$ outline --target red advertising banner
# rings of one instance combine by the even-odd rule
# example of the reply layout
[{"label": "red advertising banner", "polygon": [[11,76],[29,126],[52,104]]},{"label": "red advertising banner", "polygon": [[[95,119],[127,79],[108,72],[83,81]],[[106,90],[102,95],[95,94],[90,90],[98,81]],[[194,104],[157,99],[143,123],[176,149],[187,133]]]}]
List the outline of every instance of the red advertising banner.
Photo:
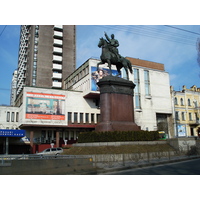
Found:
[{"label": "red advertising banner", "polygon": [[39,93],[27,92],[26,95],[26,119],[35,119],[54,120],[65,120],[65,95],[51,94],[43,93]]}]

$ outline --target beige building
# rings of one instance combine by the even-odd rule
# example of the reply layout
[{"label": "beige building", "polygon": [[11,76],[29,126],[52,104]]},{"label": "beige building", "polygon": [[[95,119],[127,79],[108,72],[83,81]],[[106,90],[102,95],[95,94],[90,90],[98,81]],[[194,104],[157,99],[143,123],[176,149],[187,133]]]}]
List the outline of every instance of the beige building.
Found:
[{"label": "beige building", "polygon": [[182,91],[174,91],[172,86],[171,88],[171,92],[173,107],[174,123],[174,127],[176,134],[177,137],[181,137],[200,136],[200,88],[197,88],[195,85],[188,89],[184,86],[182,87]]},{"label": "beige building", "polygon": [[[11,107],[16,111],[8,111],[10,114],[5,110],[8,108],[2,108],[5,112],[0,118],[5,121],[8,115],[12,118],[12,112],[15,112],[15,116],[18,115],[17,120],[8,126],[0,129],[10,129],[17,128],[25,130],[25,141],[18,138],[16,144],[21,145],[21,152],[27,151],[27,142],[28,140],[30,148],[33,153],[50,147],[51,143],[55,146],[63,146],[66,139],[69,145],[77,141],[79,133],[85,131],[93,131],[100,119],[100,96],[99,89],[96,83],[103,77],[108,75],[109,70],[106,64],[100,66],[100,71],[97,71],[96,65],[101,60],[93,59],[88,59],[85,63],[78,68],[65,79],[63,83],[64,89],[46,88],[40,87],[24,86],[17,99],[18,107]],[[129,58],[133,68],[133,74],[130,74],[130,80],[136,84],[134,91],[134,106],[135,122],[140,126],[142,130],[147,130],[151,131],[155,130],[164,131],[169,137],[173,137],[173,129],[171,124],[172,114],[172,107],[170,94],[169,75],[164,69],[164,65],[156,63],[137,59]],[[112,66],[112,73],[115,77],[117,73],[115,66]],[[126,75],[122,69],[122,78],[126,78]],[[10,149],[10,153],[13,153],[14,149]],[[16,127],[12,126],[16,123]]]},{"label": "beige building", "polygon": [[[164,131],[170,137],[174,137],[174,132],[172,122],[172,108],[170,92],[169,74],[165,70],[163,64],[127,57],[131,62],[133,69],[133,74],[129,74],[130,80],[134,82],[136,86],[134,90],[134,106],[135,122],[140,126],[142,130],[147,130],[151,131],[156,130]],[[83,97],[86,99],[93,99],[97,106],[99,105],[99,92],[96,83],[99,79],[108,74],[108,69],[107,64],[100,65],[101,69],[99,73],[96,70],[97,63],[101,60],[93,59],[89,59],[65,80],[65,88],[68,90],[83,91]],[[112,67],[113,71],[113,75],[118,74],[114,65]],[[122,78],[126,78],[126,74],[125,71],[122,71]]]}]

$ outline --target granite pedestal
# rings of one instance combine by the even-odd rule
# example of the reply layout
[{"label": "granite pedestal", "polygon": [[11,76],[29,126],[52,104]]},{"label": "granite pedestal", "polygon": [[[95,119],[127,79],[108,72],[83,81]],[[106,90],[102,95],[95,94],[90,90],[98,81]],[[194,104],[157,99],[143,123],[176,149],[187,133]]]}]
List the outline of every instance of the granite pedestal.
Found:
[{"label": "granite pedestal", "polygon": [[118,77],[112,76],[107,76],[103,78],[98,82],[98,85],[100,89],[100,109],[101,117],[100,122],[96,127],[96,131],[100,132],[103,131],[134,131],[141,130],[140,127],[135,124],[134,119],[134,115],[133,96],[134,92],[133,91],[135,84],[131,81],[126,80]]}]

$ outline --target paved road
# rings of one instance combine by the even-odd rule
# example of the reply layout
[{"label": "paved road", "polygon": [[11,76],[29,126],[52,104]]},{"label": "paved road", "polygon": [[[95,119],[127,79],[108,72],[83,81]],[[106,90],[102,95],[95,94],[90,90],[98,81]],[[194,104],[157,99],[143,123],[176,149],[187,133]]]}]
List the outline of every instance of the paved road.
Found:
[{"label": "paved road", "polygon": [[105,174],[110,175],[200,175],[200,159],[193,159],[195,160],[184,161],[175,163],[171,163],[163,165],[159,165],[155,166],[147,167],[142,168],[125,170],[107,173]]}]

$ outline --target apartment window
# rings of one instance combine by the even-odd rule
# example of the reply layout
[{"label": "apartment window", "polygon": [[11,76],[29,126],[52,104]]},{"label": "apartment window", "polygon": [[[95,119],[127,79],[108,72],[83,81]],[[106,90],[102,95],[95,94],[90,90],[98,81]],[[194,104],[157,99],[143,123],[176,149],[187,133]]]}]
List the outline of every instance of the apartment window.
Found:
[{"label": "apartment window", "polygon": [[77,123],[78,115],[79,114],[75,112],[74,115],[74,123]]},{"label": "apartment window", "polygon": [[80,123],[83,123],[83,113],[80,113]]},{"label": "apartment window", "polygon": [[139,69],[134,69],[134,79],[135,87],[134,91],[135,99],[135,105],[136,109],[140,109],[141,108],[140,93],[140,84],[139,73]]},{"label": "apartment window", "polygon": [[194,107],[197,108],[197,101],[195,99],[194,103]]},{"label": "apartment window", "polygon": [[178,101],[176,97],[175,96],[174,101],[175,105],[178,105]]},{"label": "apartment window", "polygon": [[12,112],[11,117],[11,122],[14,122],[14,118],[15,114],[16,113]]},{"label": "apartment window", "polygon": [[94,114],[92,112],[91,117],[91,123],[94,123]]},{"label": "apartment window", "polygon": [[198,121],[199,121],[198,113],[195,113],[195,120]]},{"label": "apartment window", "polygon": [[189,120],[192,121],[192,113],[189,113]]},{"label": "apartment window", "polygon": [[151,95],[150,92],[150,82],[149,75],[149,71],[145,70],[144,71],[144,75],[145,89],[145,94],[146,96],[150,96]]},{"label": "apartment window", "polygon": [[7,112],[7,122],[10,122],[10,112]]},{"label": "apartment window", "polygon": [[181,106],[185,105],[184,104],[183,98],[180,99],[181,103]]},{"label": "apartment window", "polygon": [[183,112],[181,113],[182,117],[182,120],[185,121],[185,113]]},{"label": "apartment window", "polygon": [[68,112],[68,122],[71,123],[72,119],[72,113],[70,112]]},{"label": "apartment window", "polygon": [[189,98],[188,101],[188,106],[191,106],[191,102]]},{"label": "apartment window", "polygon": [[16,122],[20,121],[19,120],[19,114],[20,113],[16,112]]},{"label": "apartment window", "polygon": [[89,113],[86,113],[85,116],[85,122],[88,123],[89,123]]},{"label": "apartment window", "polygon": [[34,77],[32,80],[32,85],[35,86],[36,84],[36,79]]},{"label": "apartment window", "polygon": [[175,113],[175,119],[178,120],[179,120],[179,112],[177,110]]}]

